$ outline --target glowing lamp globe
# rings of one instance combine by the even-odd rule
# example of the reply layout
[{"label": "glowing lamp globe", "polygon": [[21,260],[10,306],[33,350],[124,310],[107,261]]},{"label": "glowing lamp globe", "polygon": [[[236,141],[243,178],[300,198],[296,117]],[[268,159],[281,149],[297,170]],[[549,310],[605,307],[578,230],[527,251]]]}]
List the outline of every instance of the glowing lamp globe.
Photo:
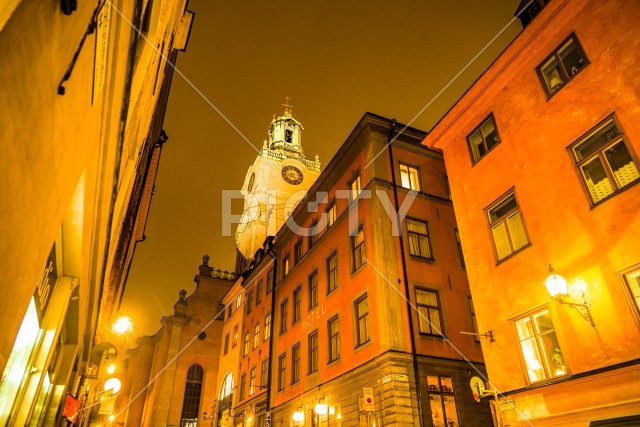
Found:
[{"label": "glowing lamp globe", "polygon": [[303,422],[304,420],[304,413],[301,411],[295,411],[293,414],[292,418],[294,422]]},{"label": "glowing lamp globe", "polygon": [[105,383],[103,387],[104,391],[110,391],[115,394],[116,393],[121,389],[121,385],[122,385],[120,380],[114,377],[115,378],[109,378]]},{"label": "glowing lamp globe", "polygon": [[552,298],[560,299],[561,300],[568,296],[568,289],[567,280],[563,277],[555,273],[555,270],[550,265],[549,270],[550,275],[546,278],[544,282],[548,292]]},{"label": "glowing lamp globe", "polygon": [[322,415],[327,414],[328,410],[328,405],[324,403],[319,403],[315,405],[314,410],[316,414],[318,414]]},{"label": "glowing lamp globe", "polygon": [[112,326],[114,332],[121,334],[129,331],[133,329],[133,325],[131,320],[130,318],[126,316],[121,316],[123,317],[118,318],[114,324]]}]

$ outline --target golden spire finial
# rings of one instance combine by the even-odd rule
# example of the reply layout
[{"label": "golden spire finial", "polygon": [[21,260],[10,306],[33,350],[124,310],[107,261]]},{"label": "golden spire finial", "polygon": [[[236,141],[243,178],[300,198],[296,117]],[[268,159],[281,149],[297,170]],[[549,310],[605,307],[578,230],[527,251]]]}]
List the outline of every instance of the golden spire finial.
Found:
[{"label": "golden spire finial", "polygon": [[285,108],[284,115],[287,116],[291,116],[291,109],[293,106],[289,104],[290,99],[287,95],[287,97],[285,97],[285,102],[286,103],[282,104]]}]

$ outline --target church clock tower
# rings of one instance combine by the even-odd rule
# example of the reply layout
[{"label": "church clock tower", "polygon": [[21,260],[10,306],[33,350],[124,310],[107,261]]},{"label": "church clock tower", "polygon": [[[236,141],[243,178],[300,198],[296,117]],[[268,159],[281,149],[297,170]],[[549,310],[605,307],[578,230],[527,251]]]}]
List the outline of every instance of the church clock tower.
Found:
[{"label": "church clock tower", "polygon": [[261,248],[267,236],[274,236],[320,174],[321,167],[317,154],[314,161],[305,158],[301,143],[302,125],[291,114],[291,107],[287,102],[282,116],[273,119],[269,128],[268,137],[254,162],[249,168],[241,191],[244,197],[244,211],[235,235],[237,248],[243,260],[239,259],[236,267],[237,271],[245,268],[247,262],[253,258],[256,251]]}]

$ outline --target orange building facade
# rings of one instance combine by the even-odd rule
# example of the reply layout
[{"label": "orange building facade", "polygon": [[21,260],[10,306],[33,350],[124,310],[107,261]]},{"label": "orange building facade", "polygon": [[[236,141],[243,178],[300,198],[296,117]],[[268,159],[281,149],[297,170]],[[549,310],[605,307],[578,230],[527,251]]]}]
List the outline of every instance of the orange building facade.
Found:
[{"label": "orange building facade", "polygon": [[[499,426],[553,426],[640,425],[640,322],[640,257],[637,243],[640,227],[636,206],[639,198],[640,109],[637,49],[640,45],[640,4],[636,1],[595,2],[575,0],[549,2],[423,141],[426,146],[443,149],[480,331],[492,331],[495,342],[482,341],[490,385],[498,394],[496,409]],[[545,284],[550,264],[567,281],[568,289],[551,298]]]},{"label": "orange building facade", "polygon": [[[268,239],[244,277],[243,326],[240,341],[240,358],[233,426],[296,425],[421,425],[437,426],[486,425],[492,421],[488,404],[474,401],[467,384],[472,376],[484,373],[480,346],[476,337],[459,332],[474,332],[474,319],[462,255],[457,242],[457,231],[441,153],[421,146],[425,133],[380,117],[367,113],[300,203],[272,241]],[[400,206],[400,233],[397,228],[396,206]]]}]

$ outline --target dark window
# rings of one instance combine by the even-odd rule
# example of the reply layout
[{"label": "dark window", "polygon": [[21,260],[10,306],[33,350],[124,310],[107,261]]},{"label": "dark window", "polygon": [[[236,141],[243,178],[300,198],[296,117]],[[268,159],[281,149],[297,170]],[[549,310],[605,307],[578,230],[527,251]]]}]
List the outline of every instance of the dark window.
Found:
[{"label": "dark window", "polygon": [[198,420],[203,374],[203,368],[199,365],[193,365],[188,369],[184,395],[181,418],[181,425],[195,425]]},{"label": "dark window", "polygon": [[278,365],[278,373],[279,371],[278,380],[278,391],[280,391],[284,389],[286,382],[286,353],[284,353],[279,356]]},{"label": "dark window", "polygon": [[472,331],[475,335],[474,338],[476,342],[480,342],[480,338],[476,315],[475,313],[475,309],[473,303],[472,298],[469,294],[467,297],[468,305],[470,316],[470,320]]},{"label": "dark window", "polygon": [[288,300],[286,299],[281,303],[280,310],[280,332],[281,334],[285,332],[286,332],[287,328],[288,314]]},{"label": "dark window", "polygon": [[224,341],[224,353],[225,355],[228,353],[229,347],[230,335],[228,332],[225,336]]},{"label": "dark window", "polygon": [[430,244],[428,226],[427,222],[406,218],[407,236],[409,251],[411,255],[423,258],[432,258]]},{"label": "dark window", "polygon": [[256,306],[262,302],[263,284],[263,280],[261,279],[258,283],[256,287]]},{"label": "dark window", "polygon": [[511,191],[504,196],[492,205],[487,211],[490,226],[494,245],[498,260],[501,260],[524,247],[529,243],[524,224],[514,192]]},{"label": "dark window", "polygon": [[613,116],[610,116],[591,130],[569,148],[572,153],[582,181],[590,196],[592,204],[596,204],[630,184],[638,182],[640,175],[637,164],[625,141],[621,132]]},{"label": "dark window", "polygon": [[292,347],[292,376],[291,380],[292,384],[298,382],[300,379],[300,366],[301,350],[299,342]]},{"label": "dark window", "polygon": [[253,290],[252,290],[247,293],[246,304],[246,312],[249,313],[252,311],[253,305]]},{"label": "dark window", "polygon": [[451,200],[452,200],[450,185],[449,180],[447,175],[444,175],[444,182],[446,194],[448,199]]},{"label": "dark window", "polygon": [[404,164],[399,164],[401,182],[401,186],[412,190],[421,191],[419,175],[419,169],[416,167]]},{"label": "dark window", "polygon": [[315,270],[309,277],[309,309],[310,309],[318,305],[318,274]]},{"label": "dark window", "polygon": [[318,331],[316,330],[308,335],[308,358],[309,356],[308,365],[308,372],[311,373],[318,371],[318,358],[319,354],[318,343],[319,345],[318,338]]},{"label": "dark window", "polygon": [[[458,418],[452,379],[449,377],[428,375],[427,379],[429,399],[433,423],[434,426],[460,426]],[[444,422],[446,419],[446,425]]]},{"label": "dark window", "polygon": [[474,164],[482,158],[500,142],[500,138],[496,127],[493,115],[489,115],[477,128],[475,128],[467,138],[468,145],[472,156],[472,160]]},{"label": "dark window", "polygon": [[239,395],[239,399],[240,401],[244,400],[245,396],[246,377],[246,373],[244,373],[241,375],[240,386]]},{"label": "dark window", "polygon": [[274,274],[273,269],[270,269],[267,274],[267,283],[266,292],[267,294],[271,292],[273,290],[274,280]]},{"label": "dark window", "polygon": [[354,302],[354,309],[356,320],[356,347],[361,345],[370,341],[371,337],[371,331],[368,299],[366,294]]},{"label": "dark window", "polygon": [[458,257],[460,267],[462,268],[466,268],[462,246],[460,237],[459,232],[457,228],[455,228],[454,231],[454,237],[456,245],[456,249]]},{"label": "dark window", "polygon": [[340,358],[340,342],[339,319],[337,315],[328,321],[327,325],[328,327],[329,349],[329,355],[328,359],[330,363]]},{"label": "dark window", "polygon": [[575,34],[573,34],[563,42],[537,69],[538,74],[543,84],[544,89],[548,96],[551,96],[561,89],[561,88],[584,68],[589,62]]},{"label": "dark window", "polygon": [[338,286],[338,257],[336,252],[328,258],[327,263],[328,277],[328,281],[327,294],[335,290]]},{"label": "dark window", "polygon": [[442,320],[439,301],[438,292],[421,289],[416,289],[416,305],[418,310],[419,322],[419,327],[420,333],[435,335],[444,335],[442,329]]},{"label": "dark window", "polygon": [[354,271],[358,269],[364,265],[365,261],[365,251],[363,226],[361,225],[358,229],[356,234],[351,237],[352,254],[353,268]]},{"label": "dark window", "polygon": [[303,255],[302,248],[302,240],[298,240],[294,247],[294,264],[297,264],[301,259]]},{"label": "dark window", "polygon": [[519,7],[515,15],[521,20],[523,27],[525,27],[532,21],[534,17],[538,15],[541,10],[545,7],[549,0],[522,0]]},{"label": "dark window", "polygon": [[300,320],[301,316],[302,293],[302,290],[300,286],[294,290],[293,297],[293,305],[294,303],[293,312],[293,318],[292,323],[295,323]]},{"label": "dark window", "polygon": [[317,224],[317,220],[314,220],[311,225],[309,231],[310,231],[309,242],[310,247],[314,246],[318,240],[319,238],[319,230]]},{"label": "dark window", "polygon": [[266,358],[262,360],[261,369],[261,387],[266,387],[268,382],[268,374],[269,360],[270,359]]}]

